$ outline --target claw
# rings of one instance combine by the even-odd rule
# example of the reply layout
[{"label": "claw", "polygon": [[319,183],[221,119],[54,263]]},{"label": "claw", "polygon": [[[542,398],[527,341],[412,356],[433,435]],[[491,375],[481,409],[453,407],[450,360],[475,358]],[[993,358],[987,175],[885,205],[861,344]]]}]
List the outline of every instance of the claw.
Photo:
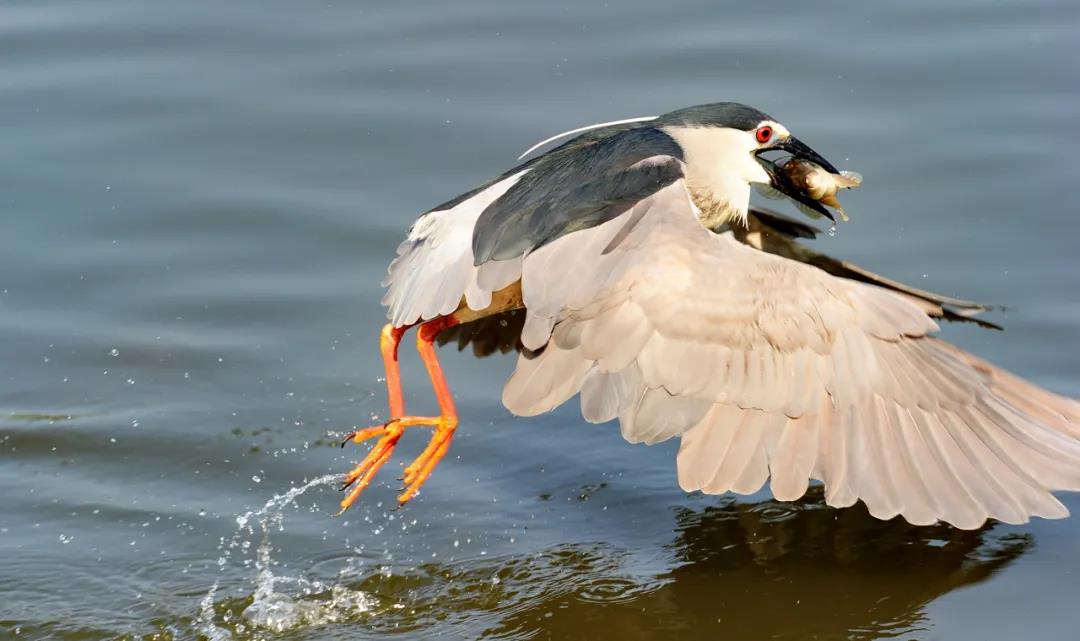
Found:
[{"label": "claw", "polygon": [[392,419],[381,425],[374,426],[348,433],[341,444],[342,449],[350,441],[360,443],[371,438],[384,435],[389,427],[394,424],[398,423],[403,419]]},{"label": "claw", "polygon": [[379,426],[359,431],[351,438],[360,441],[382,434],[381,438],[365,457],[343,480],[341,489],[343,490],[355,485],[341,503],[341,513],[346,510],[370,484],[377,472],[388,460],[405,429],[400,421],[389,421],[385,426]]},{"label": "claw", "polygon": [[[436,427],[435,434],[425,450],[418,459],[407,467],[402,478],[408,486],[402,496],[409,496],[403,502],[399,496],[399,502],[403,503],[413,496],[430,473],[429,464],[432,470],[440,455],[436,456],[441,447],[448,439],[453,427],[451,420],[441,417],[402,417],[393,419],[382,425],[365,428],[351,433],[345,438],[343,445],[350,441],[358,443],[376,437],[381,437],[363,460],[343,479],[340,489],[343,491],[352,487],[351,491],[341,502],[341,511],[348,509],[365,489],[369,486],[378,470],[387,462],[406,428],[419,425],[430,425]],[[428,471],[418,480],[415,476],[426,469]]]},{"label": "claw", "polygon": [[[416,479],[418,474],[423,470],[431,458],[436,456],[444,442],[452,438],[456,426],[447,421],[441,420],[428,444],[419,456],[405,468],[401,480],[408,486],[412,485]],[[438,455],[436,462],[442,457]]]},{"label": "claw", "polygon": [[445,423],[439,425],[426,448],[416,460],[406,467],[403,477],[406,487],[397,498],[400,508],[415,497],[438,463],[444,457],[450,446],[456,427],[453,423]]}]

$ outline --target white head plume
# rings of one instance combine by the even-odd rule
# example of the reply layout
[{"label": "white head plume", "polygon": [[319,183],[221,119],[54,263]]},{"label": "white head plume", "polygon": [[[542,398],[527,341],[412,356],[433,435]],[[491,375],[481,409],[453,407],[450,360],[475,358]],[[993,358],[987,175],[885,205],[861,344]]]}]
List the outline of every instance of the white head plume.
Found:
[{"label": "white head plume", "polygon": [[534,151],[549,143],[560,139],[569,136],[591,130],[609,126],[654,120],[658,116],[650,116],[646,117],[639,117],[607,122],[590,125],[563,132],[550,137],[533,145],[520,155],[516,160],[521,160]]}]

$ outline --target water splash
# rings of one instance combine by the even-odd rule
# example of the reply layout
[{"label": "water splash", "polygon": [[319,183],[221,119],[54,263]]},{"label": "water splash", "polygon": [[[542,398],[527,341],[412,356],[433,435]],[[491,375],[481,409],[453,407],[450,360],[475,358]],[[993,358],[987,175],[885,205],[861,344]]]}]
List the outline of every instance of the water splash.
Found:
[{"label": "water splash", "polygon": [[197,620],[197,625],[198,631],[210,641],[229,641],[230,636],[228,631],[218,627],[214,622],[214,598],[218,589],[219,584],[216,580],[200,602],[200,614]]},{"label": "water splash", "polygon": [[[244,622],[235,623],[235,633],[243,634],[250,627],[278,633],[304,625],[315,625],[335,622],[369,611],[376,602],[365,593],[342,585],[335,585],[314,579],[276,575],[273,570],[271,532],[284,530],[284,510],[310,489],[339,484],[340,475],[324,475],[269,499],[263,507],[236,517],[237,530],[233,536],[219,545],[221,555],[216,562],[222,571],[230,564],[237,550],[245,554],[250,548],[257,531],[259,536],[254,558],[255,574],[252,602],[242,612]],[[221,581],[216,580],[201,601],[197,625],[199,633],[211,641],[230,641],[234,635],[227,629],[216,623],[215,600]],[[294,586],[293,594],[279,589],[283,585]],[[250,564],[249,560],[244,562],[245,568]],[[225,622],[231,619],[226,613]]]}]

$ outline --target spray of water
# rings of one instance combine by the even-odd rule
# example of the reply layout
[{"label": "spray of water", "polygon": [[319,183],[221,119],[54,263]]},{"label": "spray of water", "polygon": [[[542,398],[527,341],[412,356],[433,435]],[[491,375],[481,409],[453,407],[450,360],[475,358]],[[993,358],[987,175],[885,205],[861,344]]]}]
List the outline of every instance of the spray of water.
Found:
[{"label": "spray of water", "polygon": [[[373,607],[374,601],[365,594],[341,585],[331,585],[315,579],[274,575],[273,568],[271,532],[283,530],[284,510],[310,489],[340,483],[339,475],[324,475],[273,497],[260,509],[247,512],[236,518],[237,529],[232,537],[221,542],[218,566],[223,570],[228,566],[236,550],[248,551],[255,536],[259,536],[254,559],[255,571],[253,601],[243,612],[244,619],[251,627],[279,633],[300,626],[330,623],[366,612]],[[215,581],[201,601],[197,628],[210,641],[230,641],[232,634],[215,623],[214,604],[220,581]],[[293,594],[277,588],[283,585],[293,586]],[[242,632],[245,626],[239,624],[237,631]]]}]

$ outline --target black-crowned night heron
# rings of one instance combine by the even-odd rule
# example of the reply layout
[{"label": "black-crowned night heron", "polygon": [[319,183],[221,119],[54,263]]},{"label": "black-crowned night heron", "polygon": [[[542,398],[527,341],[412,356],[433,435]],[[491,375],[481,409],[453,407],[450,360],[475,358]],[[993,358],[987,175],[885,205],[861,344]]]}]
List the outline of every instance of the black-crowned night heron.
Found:
[{"label": "black-crowned night heron", "polygon": [[[348,508],[386,462],[407,426],[431,425],[435,432],[423,453],[405,469],[402,504],[413,497],[448,449],[458,421],[449,387],[435,356],[435,343],[456,340],[484,353],[515,344],[522,354],[501,398],[511,413],[526,416],[547,412],[579,393],[582,414],[589,423],[619,420],[623,436],[632,443],[655,443],[679,436],[678,481],[686,491],[753,493],[770,478],[774,497],[790,501],[803,495],[811,478],[824,482],[828,505],[849,506],[861,498],[873,515],[886,520],[899,514],[915,525],[943,520],[962,528],[976,528],[989,517],[1012,523],[1068,515],[1051,490],[1080,490],[1080,403],[1045,391],[931,336],[939,328],[933,318],[966,320],[984,307],[903,286],[799,245],[794,239],[813,235],[812,228],[772,212],[748,208],[751,184],[765,184],[824,214],[824,208],[779,173],[763,152],[786,153],[835,173],[835,168],[773,118],[748,106],[721,102],[595,128],[420,216],[401,245],[386,283],[390,323],[381,332],[391,419],[387,423],[350,434],[350,440],[380,439],[344,482],[354,486],[341,505]],[[397,360],[398,341],[412,326],[442,413],[437,418],[406,415]]]}]

